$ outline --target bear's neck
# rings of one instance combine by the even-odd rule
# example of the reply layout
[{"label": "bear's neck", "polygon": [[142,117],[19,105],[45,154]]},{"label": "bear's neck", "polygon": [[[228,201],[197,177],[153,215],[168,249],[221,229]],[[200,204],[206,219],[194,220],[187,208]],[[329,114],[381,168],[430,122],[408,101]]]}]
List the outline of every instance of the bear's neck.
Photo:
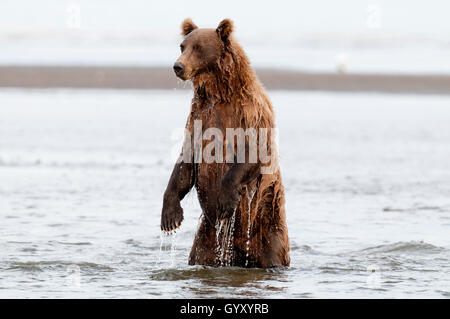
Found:
[{"label": "bear's neck", "polygon": [[236,46],[231,49],[226,51],[219,61],[217,65],[207,72],[199,74],[193,79],[194,93],[196,98],[202,100],[210,102],[231,103],[235,103],[246,99],[251,98],[252,87],[258,82],[253,70],[251,69],[249,61],[245,54],[240,47]]}]

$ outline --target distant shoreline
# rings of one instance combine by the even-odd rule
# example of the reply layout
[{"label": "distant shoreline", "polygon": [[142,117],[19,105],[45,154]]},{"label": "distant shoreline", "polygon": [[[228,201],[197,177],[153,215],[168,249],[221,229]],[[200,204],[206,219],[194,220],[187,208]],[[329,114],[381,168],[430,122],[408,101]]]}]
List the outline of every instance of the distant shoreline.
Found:
[{"label": "distant shoreline", "polygon": [[[78,88],[123,89],[184,89],[183,85],[177,80],[170,67],[132,66],[0,66],[0,87],[33,88]],[[313,73],[262,68],[257,68],[256,72],[266,88],[272,90],[330,91],[357,92],[375,92],[425,94],[450,94],[450,75],[414,74],[363,74]]]}]

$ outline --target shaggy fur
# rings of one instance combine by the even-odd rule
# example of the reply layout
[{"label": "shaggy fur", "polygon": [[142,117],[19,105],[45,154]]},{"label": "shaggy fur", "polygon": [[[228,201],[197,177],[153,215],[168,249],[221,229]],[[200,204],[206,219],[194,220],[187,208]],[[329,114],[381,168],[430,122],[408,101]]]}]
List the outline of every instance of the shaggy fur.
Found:
[{"label": "shaggy fur", "polygon": [[[189,258],[189,265],[197,264],[215,266],[268,267],[289,265],[289,244],[284,205],[284,192],[278,162],[266,164],[259,162],[255,164],[215,163],[178,163],[175,167],[164,197],[161,227],[167,231],[175,230],[183,219],[181,207],[179,203],[192,186],[196,188],[202,211],[202,215],[200,223]],[[203,130],[212,127],[220,128],[224,134],[224,144],[226,128],[265,128],[272,129],[274,125],[274,112],[270,101],[257,77],[251,67],[248,59],[243,50],[233,37],[233,23],[227,19],[223,20],[216,29],[199,29],[189,18],[182,23],[182,34],[185,38],[182,44],[182,54],[177,62],[184,66],[184,72],[176,75],[185,80],[192,80],[194,92],[191,109],[186,126],[189,131],[193,130],[194,120],[201,120]],[[260,168],[266,165],[276,166],[273,174],[261,174]],[[203,140],[203,149],[211,141]],[[269,151],[276,152],[272,149],[268,146]]]}]

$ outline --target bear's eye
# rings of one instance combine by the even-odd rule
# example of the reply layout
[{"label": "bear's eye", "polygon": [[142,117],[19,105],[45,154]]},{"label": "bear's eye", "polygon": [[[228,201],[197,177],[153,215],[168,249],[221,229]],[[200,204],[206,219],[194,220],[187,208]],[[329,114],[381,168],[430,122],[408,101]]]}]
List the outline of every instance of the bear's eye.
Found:
[{"label": "bear's eye", "polygon": [[180,47],[181,52],[183,52],[185,48],[184,45],[181,44]]},{"label": "bear's eye", "polygon": [[193,47],[194,50],[199,51],[201,50],[201,46],[197,44],[196,43]]}]

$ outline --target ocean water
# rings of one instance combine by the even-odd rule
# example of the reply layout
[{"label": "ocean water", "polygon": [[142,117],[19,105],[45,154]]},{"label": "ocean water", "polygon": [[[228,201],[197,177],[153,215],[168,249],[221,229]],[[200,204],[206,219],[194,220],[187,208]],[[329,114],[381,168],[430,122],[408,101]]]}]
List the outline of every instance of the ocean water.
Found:
[{"label": "ocean water", "polygon": [[185,122],[192,93],[187,90],[155,91],[63,90],[2,90],[0,95],[0,298],[265,298],[414,298],[449,298],[450,289],[450,96],[314,93],[269,91],[275,107],[280,135],[281,168],[286,191],[286,208],[291,247],[291,268],[271,270],[188,266],[186,262],[201,212],[193,190],[182,203],[186,218],[176,236],[161,235],[159,228],[162,196],[172,168],[171,153],[178,148],[173,138]]},{"label": "ocean water", "polygon": [[197,26],[213,28],[224,18],[231,18],[235,23],[235,35],[250,57],[254,66],[299,70],[314,72],[333,72],[344,69],[348,72],[405,73],[450,73],[450,23],[447,16],[450,6],[447,0],[397,0],[287,1],[247,1],[231,0],[219,10],[214,2],[194,0],[190,1],[175,0],[169,2],[141,0],[94,1],[84,0],[61,1],[57,0],[3,0],[0,5],[0,65],[27,65],[31,64],[66,65],[162,65],[171,66],[179,54],[180,24],[185,17],[192,17]]}]

